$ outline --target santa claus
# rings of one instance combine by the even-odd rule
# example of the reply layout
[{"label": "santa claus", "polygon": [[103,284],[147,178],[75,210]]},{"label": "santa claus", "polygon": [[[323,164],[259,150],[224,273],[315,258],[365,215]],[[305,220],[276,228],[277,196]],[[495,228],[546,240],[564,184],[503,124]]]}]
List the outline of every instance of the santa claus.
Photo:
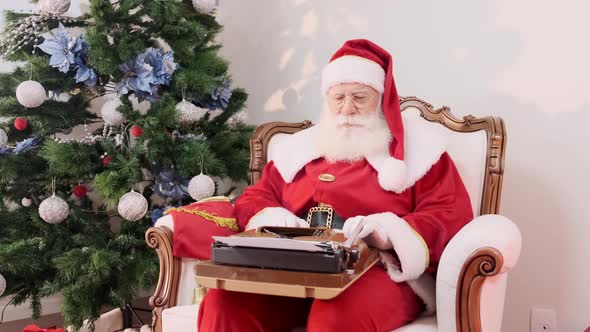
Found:
[{"label": "santa claus", "polygon": [[260,181],[245,190],[236,203],[234,212],[240,226],[246,230],[262,226],[329,227],[349,234],[358,227],[362,229],[359,235],[370,245],[381,250],[382,264],[374,267],[340,295],[332,300],[313,300],[233,292],[215,289],[210,290],[201,304],[199,315],[199,331],[289,331],[294,327],[306,325],[308,331],[391,331],[412,321],[422,314],[434,311],[433,291],[428,286],[446,244],[473,216],[468,194],[453,162],[446,152],[443,136],[421,118],[401,115],[400,102],[392,74],[393,62],[389,53],[369,40],[349,40],[337,51],[323,71],[321,85],[324,107],[318,125],[289,136],[282,144],[276,157],[266,165]]}]

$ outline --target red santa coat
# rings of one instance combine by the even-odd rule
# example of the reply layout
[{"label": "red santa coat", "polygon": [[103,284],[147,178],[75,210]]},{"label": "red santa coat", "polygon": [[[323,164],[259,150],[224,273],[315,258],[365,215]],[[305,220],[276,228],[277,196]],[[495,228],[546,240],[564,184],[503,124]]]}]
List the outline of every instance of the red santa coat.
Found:
[{"label": "red santa coat", "polygon": [[[392,279],[397,282],[416,280],[425,272],[434,272],[446,245],[455,234],[474,217],[468,193],[452,160],[446,152],[446,142],[442,127],[428,123],[414,114],[403,112],[407,173],[404,188],[398,193],[389,190],[388,184],[395,180],[395,175],[387,172],[387,156],[371,156],[356,162],[327,162],[315,148],[316,127],[309,128],[283,139],[276,147],[276,156],[266,165],[261,178],[256,184],[246,189],[235,204],[235,214],[239,225],[244,228],[253,216],[268,207],[284,207],[299,217],[309,209],[320,202],[330,204],[338,214],[344,218],[390,212],[379,216],[387,218],[391,227],[387,231],[401,268],[394,264],[393,256],[386,253],[382,255]],[[336,179],[330,183],[319,180],[319,174],[332,174]]]}]

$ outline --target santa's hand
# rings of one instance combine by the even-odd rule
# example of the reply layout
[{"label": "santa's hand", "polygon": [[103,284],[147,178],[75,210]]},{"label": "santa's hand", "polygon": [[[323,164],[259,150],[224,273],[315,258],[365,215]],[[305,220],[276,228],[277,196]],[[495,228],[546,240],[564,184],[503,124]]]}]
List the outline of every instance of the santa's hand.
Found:
[{"label": "santa's hand", "polygon": [[246,227],[246,230],[254,229],[265,226],[291,227],[308,228],[309,224],[305,220],[298,217],[288,210],[284,208],[280,207],[270,207],[262,210],[250,219]]},{"label": "santa's hand", "polygon": [[375,215],[363,216],[358,216],[347,219],[344,224],[343,231],[347,238],[353,237],[357,227],[361,228],[356,237],[359,239],[363,239],[367,245],[383,250],[388,250],[394,248],[386,233],[383,226],[382,227],[383,218],[379,218],[380,214],[373,214]]}]

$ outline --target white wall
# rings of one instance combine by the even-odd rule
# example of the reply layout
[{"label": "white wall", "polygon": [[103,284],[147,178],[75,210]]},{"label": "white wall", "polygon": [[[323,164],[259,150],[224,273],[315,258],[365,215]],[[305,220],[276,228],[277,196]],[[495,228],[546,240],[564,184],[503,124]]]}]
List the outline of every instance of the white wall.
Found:
[{"label": "white wall", "polygon": [[554,307],[557,311],[559,331],[582,331],[590,325],[589,299],[590,247],[590,208],[587,203],[590,193],[590,153],[588,124],[590,120],[590,48],[588,42],[590,3],[584,0],[544,1],[527,0],[469,1],[453,1],[256,0],[222,0],[219,11],[221,23],[225,25],[222,53],[230,60],[235,83],[249,90],[248,117],[254,123],[275,120],[295,121],[315,118],[320,108],[319,71],[338,47],[349,38],[369,38],[388,49],[394,57],[396,82],[401,95],[417,95],[436,105],[449,105],[455,114],[494,115],[505,118],[508,134],[507,156],[502,205],[502,213],[514,220],[523,231],[524,245],[520,263],[510,276],[503,331],[529,331],[530,308],[534,305]]},{"label": "white wall", "polygon": [[[231,70],[236,84],[249,90],[248,117],[252,124],[275,120],[295,121],[315,118],[320,107],[319,72],[331,55],[346,39],[369,38],[388,49],[394,57],[396,82],[401,95],[418,95],[437,106],[449,105],[455,114],[496,115],[505,118],[509,137],[503,195],[502,213],[515,221],[523,231],[524,245],[520,262],[510,277],[503,331],[529,331],[529,312],[532,305],[550,306],[557,310],[559,331],[581,331],[590,325],[588,302],[590,291],[586,276],[590,273],[590,241],[585,240],[590,232],[590,207],[585,203],[590,194],[588,141],[590,136],[586,127],[590,120],[590,64],[590,47],[588,41],[590,3],[583,0],[542,1],[526,0],[471,1],[467,0],[428,1],[280,0],[221,0],[218,17],[225,28],[219,39],[225,44],[221,52],[231,63]],[[10,0],[0,0],[0,8],[33,7]],[[71,13],[79,12],[79,0],[73,0]]]}]

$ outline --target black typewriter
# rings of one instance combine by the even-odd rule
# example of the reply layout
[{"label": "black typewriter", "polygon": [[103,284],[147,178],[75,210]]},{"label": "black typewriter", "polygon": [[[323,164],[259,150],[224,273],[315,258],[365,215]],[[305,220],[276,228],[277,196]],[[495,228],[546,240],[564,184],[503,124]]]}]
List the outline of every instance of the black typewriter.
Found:
[{"label": "black typewriter", "polygon": [[215,241],[212,246],[212,261],[217,264],[273,269],[310,272],[339,273],[352,268],[359,258],[359,253],[356,247],[352,245],[354,238],[349,240],[345,238],[343,234],[330,229],[317,228],[266,227],[262,227],[255,230],[248,231],[231,236],[223,237],[213,237]]}]

